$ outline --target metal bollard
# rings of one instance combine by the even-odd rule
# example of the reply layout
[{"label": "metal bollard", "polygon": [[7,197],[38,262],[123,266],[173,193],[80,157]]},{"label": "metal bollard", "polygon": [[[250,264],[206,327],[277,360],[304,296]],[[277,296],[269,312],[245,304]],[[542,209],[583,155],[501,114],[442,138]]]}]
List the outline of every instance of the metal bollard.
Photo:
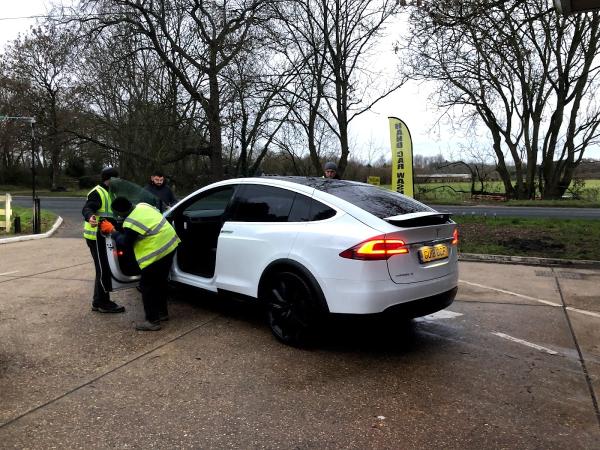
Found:
[{"label": "metal bollard", "polygon": [[32,226],[33,230],[33,234],[40,234],[41,232],[41,218],[40,203],[40,199],[36,197],[34,200],[33,212],[33,216],[32,220],[33,220]]},{"label": "metal bollard", "polygon": [[21,233],[21,221],[20,216],[15,216],[14,219],[14,233],[17,234]]}]

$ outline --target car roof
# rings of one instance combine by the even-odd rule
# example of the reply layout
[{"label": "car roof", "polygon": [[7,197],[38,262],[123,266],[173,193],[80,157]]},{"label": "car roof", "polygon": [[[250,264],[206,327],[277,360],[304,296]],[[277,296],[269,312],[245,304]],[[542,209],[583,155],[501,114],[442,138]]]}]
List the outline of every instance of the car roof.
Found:
[{"label": "car roof", "polygon": [[[316,189],[327,192],[329,188],[334,188],[352,185],[373,187],[372,185],[354,181],[334,179],[321,177],[298,176],[261,175],[263,176],[232,178],[223,180],[210,184],[209,186],[226,185],[230,184],[247,183],[286,185],[289,187],[288,183],[292,183],[312,189]],[[305,188],[300,190],[306,191]],[[202,189],[208,186],[204,186]]]},{"label": "car roof", "polygon": [[354,181],[320,177],[292,176],[271,176],[267,175],[260,178],[281,180],[303,185],[326,192],[330,188],[352,185],[358,185],[373,186],[368,184]]},{"label": "car roof", "polygon": [[[293,190],[304,193],[330,205],[334,205],[338,209],[350,215],[375,229],[385,232],[395,228],[388,223],[358,206],[351,203],[335,195],[335,190],[340,188],[352,186],[362,186],[372,188],[377,188],[369,184],[346,180],[342,180],[319,177],[289,176],[275,176],[265,175],[257,177],[234,178],[219,181],[203,187],[192,193],[178,203],[183,203],[200,192],[208,189],[235,184],[257,184],[277,186]],[[331,193],[327,191],[334,191]]]},{"label": "car roof", "polygon": [[231,185],[240,184],[259,184],[283,187],[310,195],[314,192],[314,188],[304,183],[290,183],[292,178],[308,178],[306,177],[280,177],[263,176],[259,177],[254,177],[232,178],[211,183],[202,187],[191,193],[177,203],[181,203],[203,191],[214,188]]},{"label": "car roof", "polygon": [[254,177],[238,178],[226,180],[226,182],[230,182],[236,184],[262,184],[283,187],[305,193],[312,194],[315,188],[308,183],[300,182],[298,181],[306,179],[310,177],[298,177],[262,176]]},{"label": "car roof", "polygon": [[270,184],[284,186],[288,188],[293,188],[292,184],[297,185],[296,190],[302,187],[309,188],[315,198],[335,207],[341,210],[375,229],[386,231],[391,225],[362,208],[341,198],[335,194],[336,189],[352,186],[362,186],[377,189],[375,186],[360,182],[319,177],[285,176],[262,176],[260,177],[247,179],[251,183],[260,180],[266,184]]}]

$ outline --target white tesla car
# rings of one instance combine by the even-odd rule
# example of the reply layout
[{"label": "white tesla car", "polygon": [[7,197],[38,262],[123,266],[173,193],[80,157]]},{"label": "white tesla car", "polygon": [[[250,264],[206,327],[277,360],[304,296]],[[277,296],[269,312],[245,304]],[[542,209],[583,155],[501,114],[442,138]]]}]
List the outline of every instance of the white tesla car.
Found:
[{"label": "white tesla car", "polygon": [[[177,203],[165,215],[174,226],[181,240],[171,272],[172,281],[213,292],[222,292],[265,302],[270,326],[275,336],[285,344],[302,345],[313,337],[323,317],[330,313],[353,314],[372,314],[396,311],[410,317],[425,315],[447,307],[456,295],[458,281],[457,226],[446,213],[441,213],[413,199],[363,183],[313,177],[260,177],[225,180],[203,187]],[[103,261],[105,289],[114,290],[136,286],[139,270],[123,251],[117,251],[114,240],[100,236],[97,242]]]}]

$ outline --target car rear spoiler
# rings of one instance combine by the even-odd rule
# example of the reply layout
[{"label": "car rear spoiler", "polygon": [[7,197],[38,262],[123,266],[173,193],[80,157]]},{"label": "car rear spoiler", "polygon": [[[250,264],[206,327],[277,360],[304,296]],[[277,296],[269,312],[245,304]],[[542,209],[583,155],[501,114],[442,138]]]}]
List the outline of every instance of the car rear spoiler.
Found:
[{"label": "car rear spoiler", "polygon": [[451,213],[443,213],[435,211],[426,211],[424,212],[419,212],[403,214],[389,217],[382,219],[394,225],[407,228],[412,227],[444,224],[450,222]]}]

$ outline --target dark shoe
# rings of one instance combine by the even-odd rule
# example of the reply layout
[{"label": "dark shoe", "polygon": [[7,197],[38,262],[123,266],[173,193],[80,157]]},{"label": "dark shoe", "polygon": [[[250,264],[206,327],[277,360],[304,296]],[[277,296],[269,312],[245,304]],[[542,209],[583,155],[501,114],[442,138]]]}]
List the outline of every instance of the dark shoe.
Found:
[{"label": "dark shoe", "polygon": [[161,329],[161,327],[160,322],[153,322],[146,321],[142,322],[136,323],[135,328],[136,330],[145,331],[157,331]]},{"label": "dark shoe", "polygon": [[98,304],[92,304],[92,311],[103,313],[121,313],[125,312],[125,307],[117,304],[111,301],[107,301],[109,302]]},{"label": "dark shoe", "polygon": [[159,321],[169,321],[169,316],[168,314],[164,314],[159,317]]}]

